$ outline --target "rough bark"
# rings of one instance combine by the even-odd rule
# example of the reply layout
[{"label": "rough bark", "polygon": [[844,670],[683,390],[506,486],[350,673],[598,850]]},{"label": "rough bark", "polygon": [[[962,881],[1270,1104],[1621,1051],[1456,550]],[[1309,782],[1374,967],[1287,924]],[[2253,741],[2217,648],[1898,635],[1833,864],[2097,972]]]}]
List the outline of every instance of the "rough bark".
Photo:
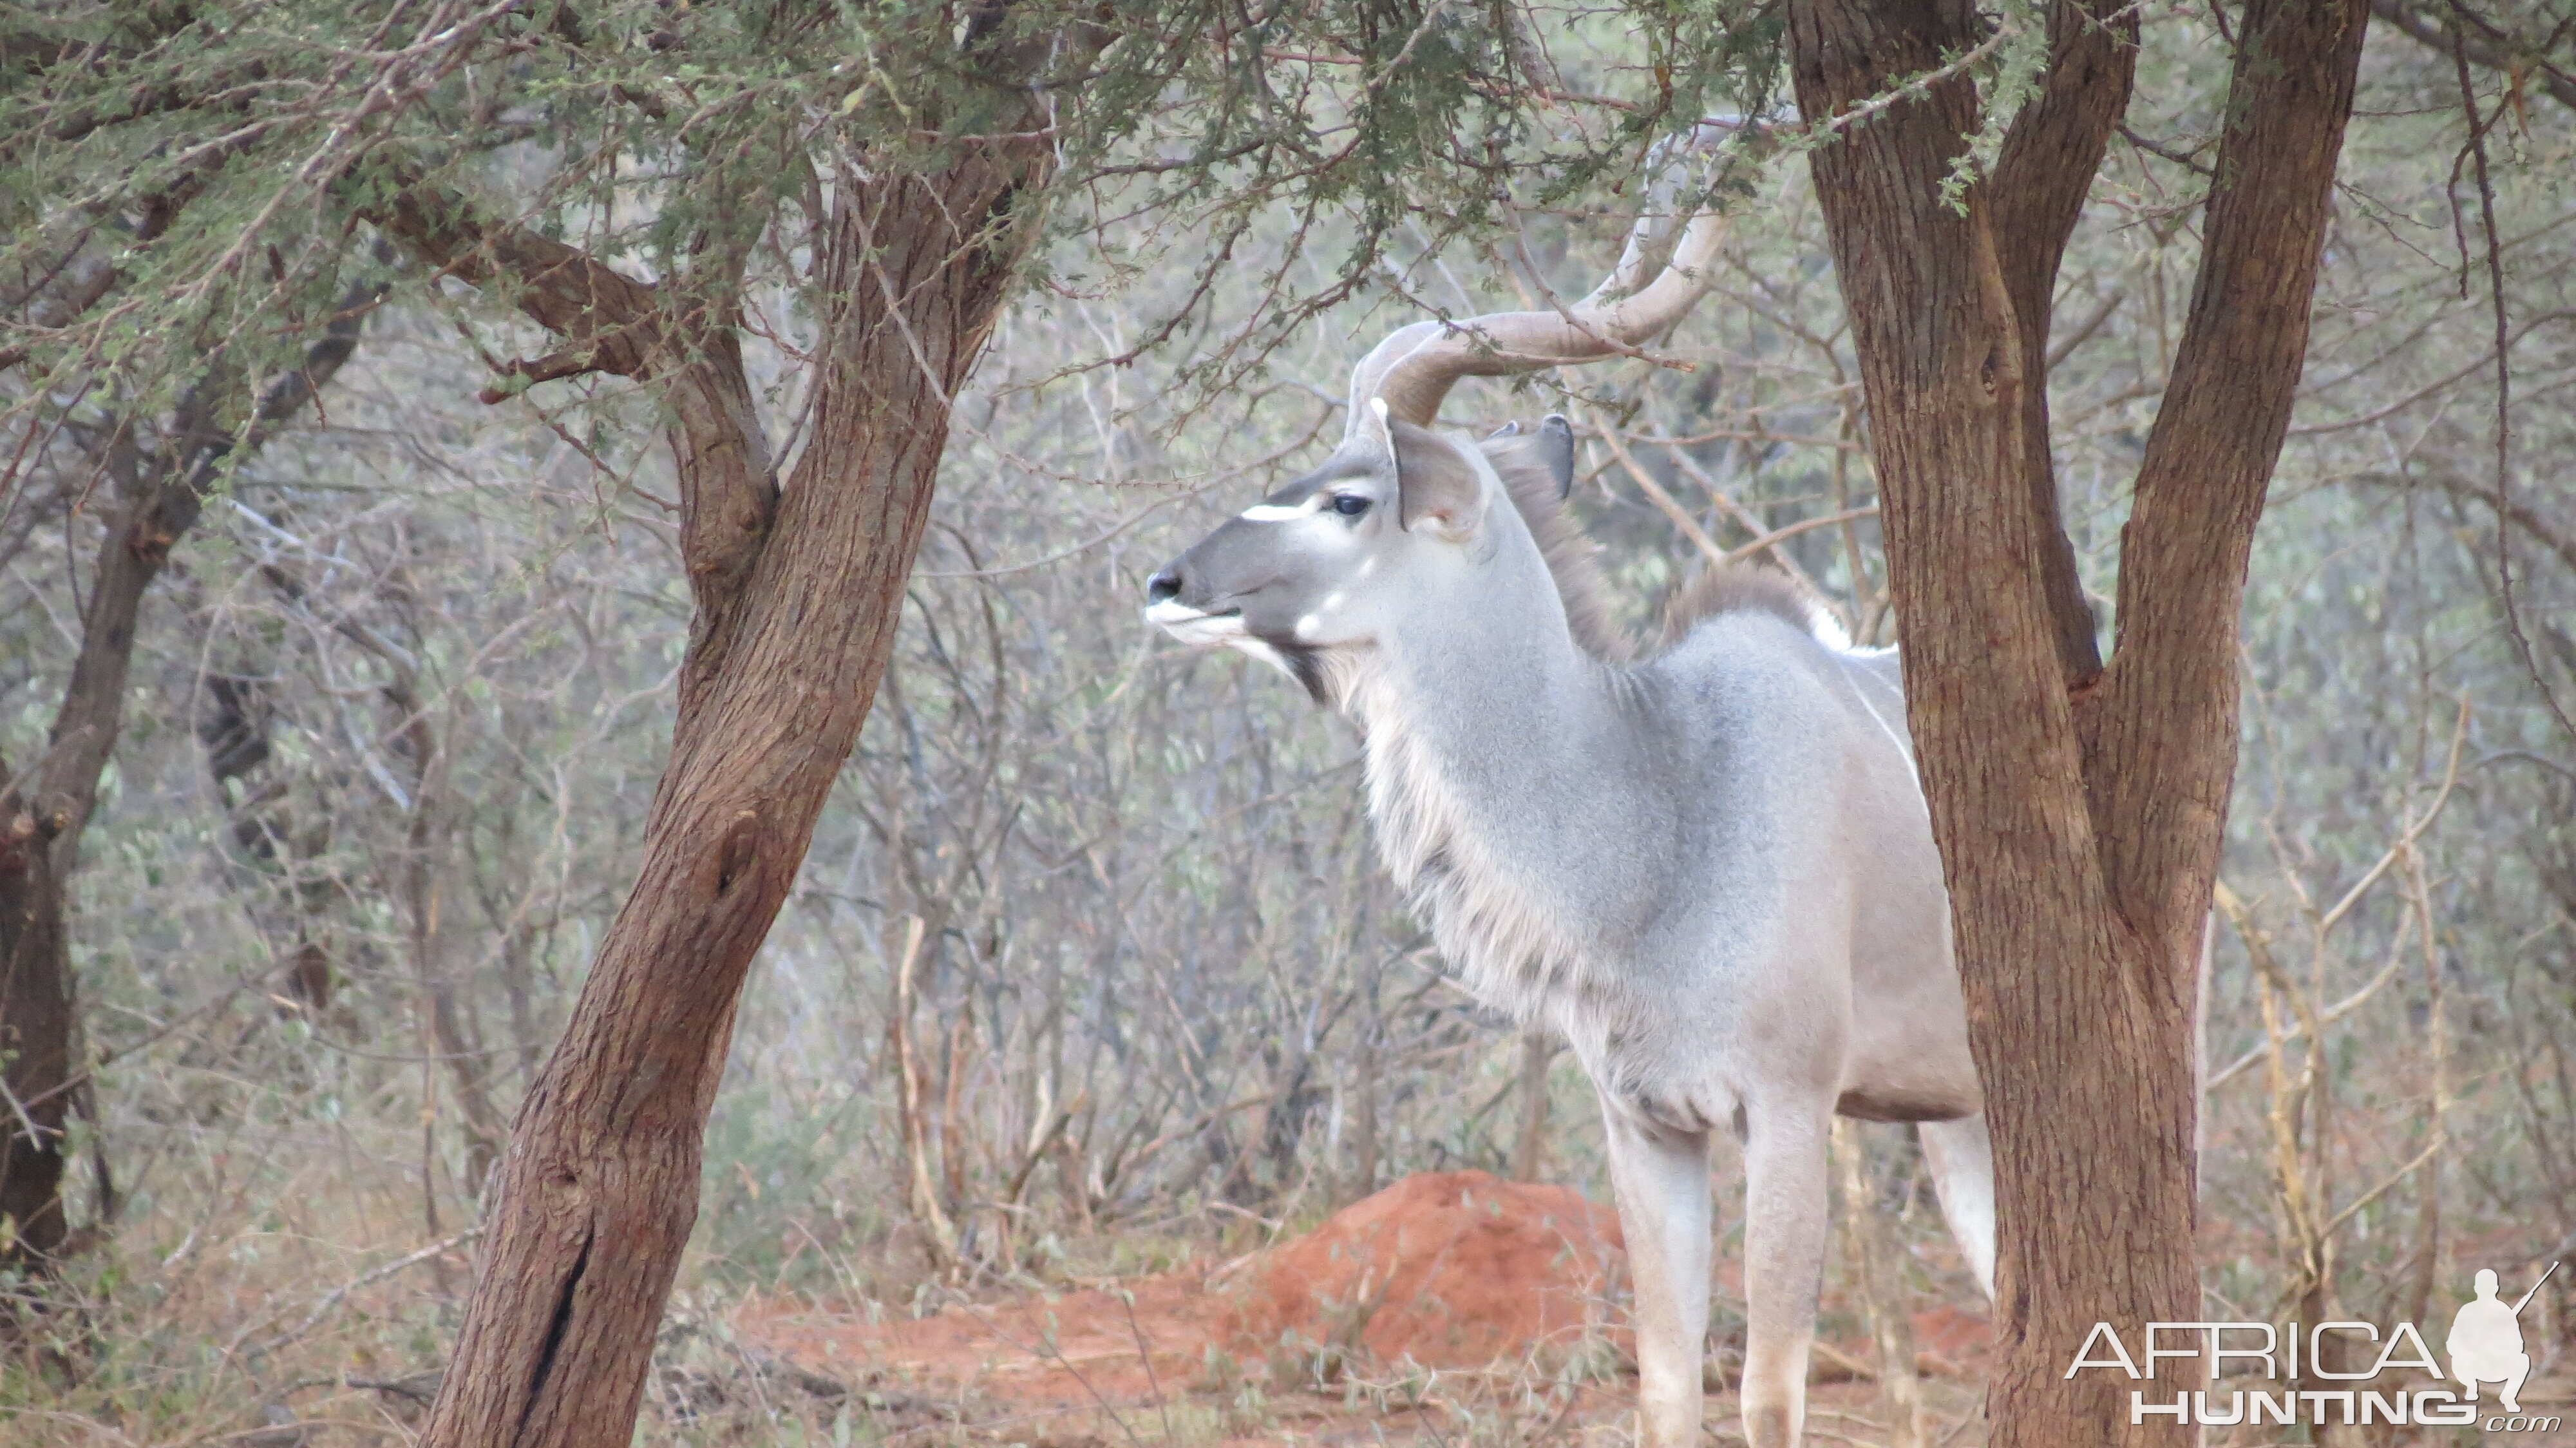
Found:
[{"label": "rough bark", "polygon": [[2,1080],[10,1093],[5,1120],[0,1120],[0,1216],[5,1216],[9,1239],[4,1257],[14,1263],[40,1265],[54,1260],[64,1246],[69,1224],[60,1189],[65,1168],[61,1136],[69,1104],[76,1022],[62,884],[49,859],[49,835],[30,812],[15,812],[0,843],[0,1049],[10,1053]]},{"label": "rough bark", "polygon": [[[2369,0],[2254,0],[2246,6],[2194,304],[2124,534],[2116,650],[2097,675],[2068,604],[2038,390],[2056,262],[2127,86],[2126,70],[2062,3],[2052,24],[2057,66],[1992,177],[1952,210],[1939,192],[1977,119],[1973,88],[1957,77],[1871,117],[1813,155],[1814,173],[1861,363],[1919,758],[1953,903],[1955,940],[1997,1153],[2001,1362],[1988,1398],[1999,1448],[2188,1441],[2188,1428],[2129,1424],[2127,1378],[2064,1372],[2090,1326],[2199,1317],[2193,1234],[2195,972],[2236,754],[2235,628],[2250,545],[2305,350],[2308,303]],[[1958,0],[1797,0],[1788,17],[1801,110],[1812,122],[1937,68],[1979,40],[1975,13]]]},{"label": "rough bark", "polygon": [[119,429],[108,463],[122,505],[99,543],[77,656],[42,757],[13,779],[0,770],[0,1049],[12,1053],[0,1078],[9,1092],[0,1133],[0,1206],[14,1233],[0,1259],[42,1266],[64,1250],[69,1226],[61,1197],[63,1123],[79,1085],[76,1060],[77,1012],[66,906],[67,882],[119,732],[142,601],[175,544],[193,525],[228,456],[257,447],[307,403],[354,352],[365,311],[383,291],[372,283],[351,291],[301,366],[268,387],[250,417],[235,427],[222,416],[223,400],[238,384],[224,375],[208,377],[181,400],[173,430],[156,453],[145,455]]},{"label": "rough bark", "polygon": [[2061,667],[2078,682],[2100,670],[2095,616],[2081,589],[2072,545],[2061,525],[2052,452],[2046,382],[2055,283],[2064,251],[2113,131],[2125,110],[2134,80],[2138,21],[2115,0],[2053,4],[2049,20],[2050,63],[2039,92],[2015,120],[1987,190],[2000,267],[2016,324],[2020,364],[2020,471],[2032,514],[2043,587]]},{"label": "rough bark", "polygon": [[385,220],[395,235],[456,276],[509,275],[521,308],[574,343],[579,355],[529,365],[544,376],[589,366],[654,378],[664,396],[681,483],[683,548],[697,607],[679,684],[674,744],[651,812],[638,880],[600,949],[557,1047],[523,1103],[496,1177],[478,1281],[423,1441],[441,1448],[625,1444],[631,1435],[660,1314],[696,1212],[702,1137],[745,974],[799,867],[824,799],[851,749],[887,662],[956,395],[993,327],[1054,155],[1035,96],[1024,90],[969,127],[936,172],[873,171],[855,159],[839,171],[819,295],[831,299],[813,394],[813,434],[786,488],[775,484],[726,306],[666,296],[544,238],[473,226],[452,203],[414,196]]}]

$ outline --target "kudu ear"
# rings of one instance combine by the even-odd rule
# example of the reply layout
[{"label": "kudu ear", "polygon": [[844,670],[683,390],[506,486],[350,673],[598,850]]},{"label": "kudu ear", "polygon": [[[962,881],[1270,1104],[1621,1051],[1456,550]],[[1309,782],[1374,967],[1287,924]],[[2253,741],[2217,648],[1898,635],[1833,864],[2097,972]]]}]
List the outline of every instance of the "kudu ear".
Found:
[{"label": "kudu ear", "polygon": [[1551,413],[1544,417],[1538,428],[1540,455],[1555,483],[1557,499],[1561,502],[1569,497],[1574,480],[1575,438],[1569,422],[1563,415]]},{"label": "kudu ear", "polygon": [[1398,420],[1389,420],[1388,429],[1400,501],[1400,522],[1408,532],[1427,522],[1437,533],[1462,538],[1474,534],[1481,525],[1485,500],[1482,474],[1460,450],[1435,432]]}]

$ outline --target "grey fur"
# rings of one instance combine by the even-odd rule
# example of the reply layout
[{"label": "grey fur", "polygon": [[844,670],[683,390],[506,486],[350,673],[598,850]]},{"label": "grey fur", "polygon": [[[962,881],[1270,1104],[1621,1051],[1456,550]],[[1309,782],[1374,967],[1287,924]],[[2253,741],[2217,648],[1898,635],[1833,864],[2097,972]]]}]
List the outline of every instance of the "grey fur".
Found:
[{"label": "grey fur", "polygon": [[1634,346],[1680,317],[1701,291],[1722,230],[1705,213],[1682,230],[1668,266],[1649,281],[1644,222],[1610,282],[1570,310],[1412,324],[1383,341],[1355,368],[1347,436],[1322,467],[1212,532],[1148,582],[1146,618],[1188,643],[1233,646],[1278,667],[1359,724],[1379,852],[1469,989],[1498,1008],[1564,1032],[1601,1095],[1615,1193],[1633,1270],[1641,1384],[1640,1437],[1647,1448],[1697,1448],[1709,1277],[1709,1137],[1722,1128],[1743,1136],[1747,1182],[1745,1435],[1755,1448],[1797,1444],[1826,1227],[1825,1142],[1834,1113],[1917,1123],[1943,1208],[1978,1278],[1992,1292],[1992,1165],[1951,948],[1946,896],[1906,733],[1901,673],[1892,653],[1829,648],[1782,577],[1744,568],[1713,569],[1672,601],[1659,648],[1643,652],[1613,628],[1592,549],[1561,507],[1573,460],[1562,420],[1477,443],[1428,430],[1453,380],[1584,360]]},{"label": "grey fur", "polygon": [[[1479,444],[1531,533],[1553,577],[1577,642],[1597,659],[1623,663],[1637,653],[1635,643],[1612,623],[1607,584],[1597,562],[1597,550],[1563,506],[1572,461],[1570,430],[1563,434],[1565,450],[1560,464],[1557,442],[1544,424],[1538,433],[1498,434]],[[1563,419],[1552,417],[1548,421],[1563,427]]]},{"label": "grey fur", "polygon": [[1787,574],[1773,568],[1738,562],[1712,565],[1674,591],[1665,604],[1657,651],[1677,645],[1706,621],[1726,612],[1747,609],[1771,613],[1803,631],[1812,631],[1816,615],[1812,606]]},{"label": "grey fur", "polygon": [[[1937,858],[1913,771],[1894,656],[1830,648],[1805,627],[1803,606],[1768,575],[1732,570],[1693,592],[1703,615],[1679,641],[1634,665],[1600,609],[1599,572],[1553,496],[1552,480],[1507,438],[1481,445],[1396,424],[1382,446],[1393,467],[1335,460],[1209,536],[1156,578],[1149,617],[1188,641],[1236,645],[1285,668],[1362,728],[1379,851],[1469,989],[1501,1010],[1563,1031],[1602,1093],[1622,1214],[1637,1262],[1647,1442],[1680,1446],[1697,1431],[1699,1331],[1705,1321],[1707,1140],[1743,1112],[1749,1173],[1747,1436],[1763,1448],[1797,1442],[1824,1229],[1824,1129],[1833,1113],[1923,1123],[1944,1203],[1981,1278],[1991,1274],[1991,1185]],[[1440,499],[1401,527],[1406,492],[1419,489]],[[1368,502],[1358,517],[1338,513],[1343,496]]]},{"label": "grey fur", "polygon": [[1614,625],[1607,581],[1598,564],[1598,550],[1567,511],[1573,461],[1573,436],[1563,417],[1551,414],[1533,434],[1511,423],[1479,444],[1538,545],[1565,606],[1576,642],[1594,657],[1610,663],[1633,663],[1665,653],[1714,616],[1737,609],[1766,610],[1804,631],[1813,628],[1815,610],[1790,576],[1776,569],[1747,563],[1713,565],[1678,587],[1666,601],[1656,636],[1641,643]]}]

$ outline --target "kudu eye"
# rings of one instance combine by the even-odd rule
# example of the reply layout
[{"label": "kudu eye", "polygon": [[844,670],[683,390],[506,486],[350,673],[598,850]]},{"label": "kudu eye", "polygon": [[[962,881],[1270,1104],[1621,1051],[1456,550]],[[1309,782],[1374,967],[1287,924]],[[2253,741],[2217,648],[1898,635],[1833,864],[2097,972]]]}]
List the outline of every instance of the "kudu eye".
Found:
[{"label": "kudu eye", "polygon": [[1345,517],[1357,517],[1366,513],[1374,501],[1366,497],[1352,494],[1336,494],[1329,503],[1333,512]]}]

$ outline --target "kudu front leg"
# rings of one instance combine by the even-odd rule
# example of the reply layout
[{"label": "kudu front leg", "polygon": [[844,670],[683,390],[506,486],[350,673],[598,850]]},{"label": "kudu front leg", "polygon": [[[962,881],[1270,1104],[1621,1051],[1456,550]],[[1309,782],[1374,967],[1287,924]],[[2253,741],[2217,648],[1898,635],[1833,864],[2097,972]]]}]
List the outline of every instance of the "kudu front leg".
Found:
[{"label": "kudu front leg", "polygon": [[1703,1416],[1702,1371],[1707,1326],[1711,1257],[1711,1204],[1707,1134],[1675,1131],[1635,1118],[1605,1094],[1603,1104],[1612,1181],[1633,1283],[1634,1325],[1640,1373],[1639,1441],[1643,1448],[1696,1448]]},{"label": "kudu front leg", "polygon": [[1748,1342],[1741,1391],[1744,1432],[1752,1448],[1795,1448],[1802,1434],[1805,1384],[1828,1228],[1827,1157],[1830,1103],[1788,1104],[1752,1103],[1745,1149],[1747,1207],[1745,1261]]}]

